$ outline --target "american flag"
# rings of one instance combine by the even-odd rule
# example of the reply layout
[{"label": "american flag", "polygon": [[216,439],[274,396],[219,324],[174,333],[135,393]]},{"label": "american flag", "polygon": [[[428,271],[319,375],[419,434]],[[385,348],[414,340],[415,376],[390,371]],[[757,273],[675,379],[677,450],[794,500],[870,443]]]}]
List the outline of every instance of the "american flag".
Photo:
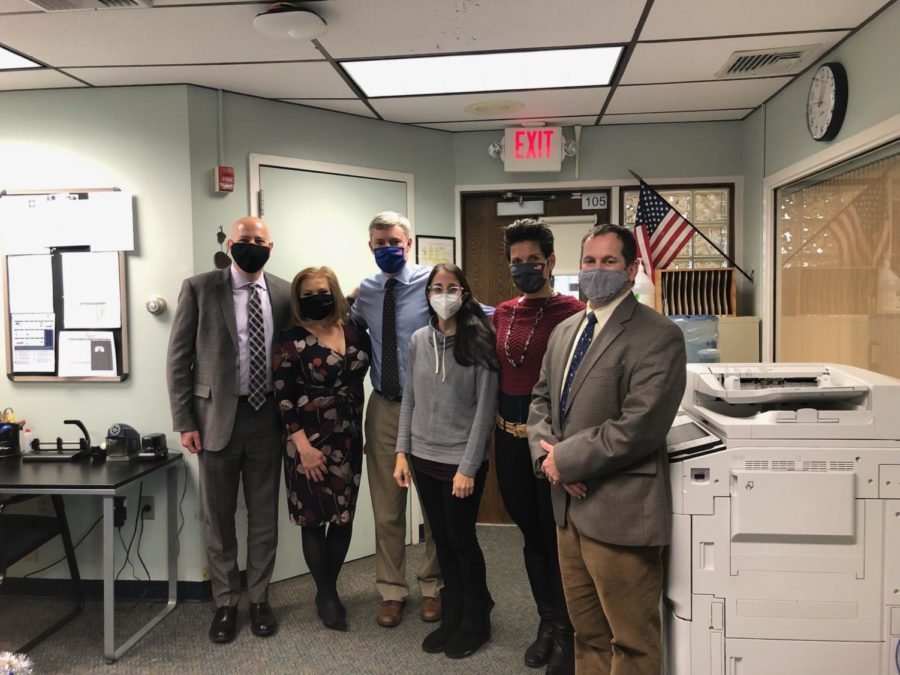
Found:
[{"label": "american flag", "polygon": [[664,268],[674,259],[695,232],[693,225],[679,214],[677,210],[647,184],[641,181],[635,224],[635,235],[640,256],[644,263],[647,274],[652,277],[654,271],[657,267]]},{"label": "american flag", "polygon": [[877,179],[864,190],[827,225],[824,231],[834,239],[839,265],[847,267],[880,267],[890,253],[890,224],[887,217],[887,196],[884,179]]}]

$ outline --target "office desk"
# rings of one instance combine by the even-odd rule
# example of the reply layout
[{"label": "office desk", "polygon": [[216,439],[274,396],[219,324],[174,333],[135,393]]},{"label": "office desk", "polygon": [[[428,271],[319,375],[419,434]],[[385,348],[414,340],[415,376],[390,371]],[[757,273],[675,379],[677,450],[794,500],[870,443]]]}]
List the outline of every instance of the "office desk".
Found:
[{"label": "office desk", "polygon": [[[107,662],[112,663],[118,659],[161,620],[174,609],[177,602],[177,468],[182,461],[181,453],[170,453],[165,459],[150,461],[94,462],[88,459],[66,462],[23,462],[17,459],[0,460],[0,494],[80,495],[101,497],[103,502],[103,599],[104,621],[104,652]],[[117,649],[115,645],[114,523],[113,512],[114,498],[123,495],[128,487],[163,470],[167,472],[167,542],[168,564],[168,601],[166,607],[139,629]]]}]

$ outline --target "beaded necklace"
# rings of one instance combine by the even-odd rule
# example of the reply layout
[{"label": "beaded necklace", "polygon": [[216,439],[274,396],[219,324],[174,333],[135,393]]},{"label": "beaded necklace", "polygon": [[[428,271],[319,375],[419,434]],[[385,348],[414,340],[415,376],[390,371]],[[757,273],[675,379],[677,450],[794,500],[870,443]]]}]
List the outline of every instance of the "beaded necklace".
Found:
[{"label": "beaded necklace", "polygon": [[520,297],[513,307],[512,314],[504,341],[504,349],[507,360],[513,368],[520,368],[524,362],[530,342],[533,336],[537,326],[541,319],[545,308],[549,301],[554,295],[551,293],[536,313],[535,319],[530,331],[526,339],[523,351],[517,362],[512,359],[509,349],[509,342],[511,331],[515,321],[517,308],[524,300],[524,296]]}]

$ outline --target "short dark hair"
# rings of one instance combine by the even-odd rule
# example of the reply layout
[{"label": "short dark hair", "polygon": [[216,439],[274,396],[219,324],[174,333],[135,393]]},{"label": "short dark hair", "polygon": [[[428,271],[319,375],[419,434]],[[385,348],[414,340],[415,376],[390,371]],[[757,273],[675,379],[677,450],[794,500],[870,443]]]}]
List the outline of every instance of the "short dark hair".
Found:
[{"label": "short dark hair", "polygon": [[511,245],[525,241],[536,241],[545,257],[549,258],[554,252],[554,234],[547,225],[539,220],[527,218],[517,220],[504,228],[504,250],[507,261],[511,258],[510,251]]},{"label": "short dark hair", "polygon": [[637,256],[637,249],[635,239],[632,231],[624,227],[613,224],[595,225],[583,238],[581,244],[581,250],[583,253],[584,244],[588,239],[608,234],[615,234],[620,239],[622,247],[622,254],[625,260],[626,267],[634,262]]}]

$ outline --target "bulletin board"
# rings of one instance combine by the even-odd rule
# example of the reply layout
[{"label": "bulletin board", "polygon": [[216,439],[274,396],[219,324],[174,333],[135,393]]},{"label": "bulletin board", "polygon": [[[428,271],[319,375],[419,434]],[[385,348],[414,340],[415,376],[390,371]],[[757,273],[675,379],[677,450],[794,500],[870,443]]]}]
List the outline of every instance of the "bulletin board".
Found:
[{"label": "bulletin board", "polygon": [[134,248],[132,196],[114,188],[49,191],[0,192],[0,235],[5,245],[2,269],[7,378],[19,382],[75,381],[117,382],[127,379],[129,372],[125,252]]}]

